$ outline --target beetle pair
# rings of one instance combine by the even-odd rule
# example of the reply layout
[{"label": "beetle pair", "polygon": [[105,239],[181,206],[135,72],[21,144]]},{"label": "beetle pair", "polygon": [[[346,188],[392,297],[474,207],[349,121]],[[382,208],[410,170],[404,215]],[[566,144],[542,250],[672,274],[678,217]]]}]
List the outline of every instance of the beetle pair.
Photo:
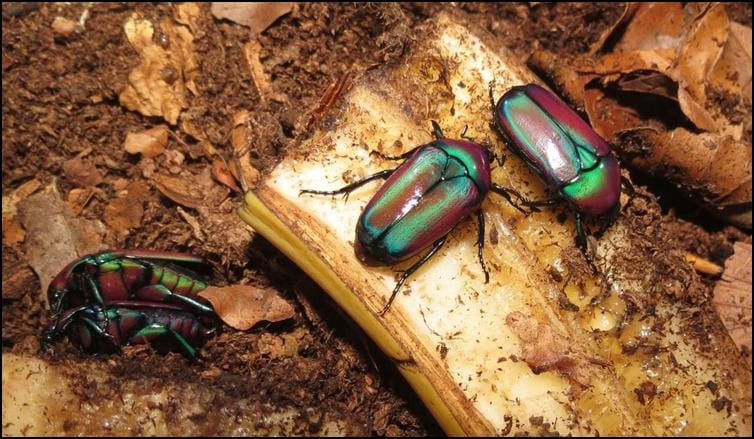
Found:
[{"label": "beetle pair", "polygon": [[157,342],[179,348],[190,357],[197,356],[195,346],[200,345],[212,331],[204,326],[199,316],[212,315],[213,309],[198,293],[206,288],[206,284],[173,263],[202,264],[204,259],[189,254],[143,250],[124,250],[103,252],[82,257],[69,264],[53,279],[48,289],[48,297],[53,316],[43,335],[43,347],[68,334],[72,341],[84,350],[90,352],[113,351],[126,344]]},{"label": "beetle pair", "polygon": [[488,149],[474,142],[444,138],[438,124],[432,121],[436,140],[413,149],[397,158],[407,159],[395,169],[384,170],[335,191],[302,190],[301,193],[325,195],[346,194],[373,180],[388,179],[371,199],[358,219],[354,246],[357,257],[367,265],[392,265],[409,259],[428,247],[429,251],[402,274],[385,306],[380,311],[381,316],[388,310],[405,280],[432,257],[442,247],[451,231],[470,214],[475,213],[478,219],[478,247],[479,259],[487,282],[489,278],[482,256],[484,240],[484,221],[480,206],[490,190],[504,196],[516,207],[509,194],[515,195],[521,203],[531,207],[554,204],[563,199],[575,211],[579,247],[587,256],[587,246],[582,224],[582,215],[610,216],[617,212],[621,183],[620,169],[606,142],[583,120],[561,100],[535,84],[511,88],[493,107],[494,125],[508,140],[515,152],[543,178],[559,198],[534,202],[526,200],[515,191],[491,182],[491,161],[494,156]]}]

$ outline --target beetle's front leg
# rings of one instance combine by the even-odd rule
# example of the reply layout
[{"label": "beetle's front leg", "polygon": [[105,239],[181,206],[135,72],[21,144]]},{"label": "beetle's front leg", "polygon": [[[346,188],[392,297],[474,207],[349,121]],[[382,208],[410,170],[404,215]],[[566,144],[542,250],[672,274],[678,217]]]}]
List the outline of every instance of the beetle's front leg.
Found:
[{"label": "beetle's front leg", "polygon": [[387,179],[396,169],[382,170],[363,179],[345,186],[339,189],[331,191],[312,190],[304,189],[299,192],[299,195],[305,194],[328,195],[346,194],[347,196],[351,192],[367,183],[377,179]]},{"label": "beetle's front leg", "polygon": [[[87,317],[80,317],[81,322],[83,322],[84,328],[79,329],[79,334],[81,346],[85,351],[90,351],[95,340],[99,340],[102,345],[98,350],[108,350],[120,351],[120,345],[108,331],[109,321],[107,314],[103,309],[103,314],[105,318],[101,324]],[[106,340],[109,344],[108,348],[102,349]]]},{"label": "beetle's front leg", "polygon": [[[537,207],[546,206],[552,206],[557,204],[561,201],[557,198],[542,200],[529,200],[524,197],[516,190],[493,183],[492,182],[491,189],[492,191],[502,196],[514,207],[526,215],[539,210]],[[513,201],[510,195],[513,194],[518,199],[519,203],[531,209],[529,212],[525,211],[519,204],[513,202]]]},{"label": "beetle's front leg", "polygon": [[133,295],[136,297],[143,300],[153,302],[162,302],[171,303],[171,298],[173,299],[173,303],[178,302],[188,306],[194,310],[203,313],[214,313],[213,309],[209,306],[205,305],[190,297],[175,293],[165,285],[159,284],[153,284],[141,288]]}]

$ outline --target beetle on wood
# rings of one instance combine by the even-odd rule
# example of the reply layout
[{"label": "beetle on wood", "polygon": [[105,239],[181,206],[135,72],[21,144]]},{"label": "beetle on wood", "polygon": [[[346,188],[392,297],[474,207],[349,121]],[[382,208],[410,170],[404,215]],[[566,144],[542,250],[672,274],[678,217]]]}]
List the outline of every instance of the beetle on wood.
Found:
[{"label": "beetle on wood", "polygon": [[370,266],[393,265],[411,258],[430,246],[429,251],[402,274],[380,315],[384,314],[389,308],[406,279],[438,252],[453,229],[470,214],[475,213],[478,220],[478,236],[477,241],[479,261],[485,274],[485,283],[490,279],[483,258],[484,232],[484,218],[480,206],[490,191],[503,195],[515,208],[527,213],[511,200],[510,193],[526,204],[526,200],[517,192],[491,182],[491,162],[496,156],[484,146],[471,141],[445,138],[437,122],[432,121],[436,140],[427,144],[421,145],[396,158],[406,160],[396,168],[381,171],[334,191],[303,190],[299,193],[324,195],[347,194],[367,183],[379,179],[387,179],[364,209],[357,222],[354,249],[359,260]]},{"label": "beetle on wood", "polygon": [[[582,223],[582,215],[597,217],[607,221],[612,220],[618,212],[622,178],[618,161],[611,151],[608,144],[591,127],[560,99],[535,83],[511,88],[493,106],[493,124],[508,141],[510,146],[546,183],[558,198],[529,202],[529,205],[553,205],[564,200],[576,214],[577,244],[588,261],[592,262],[587,250],[587,242]],[[624,181],[632,193],[630,184]],[[490,88],[490,98],[492,101],[492,88]]]}]

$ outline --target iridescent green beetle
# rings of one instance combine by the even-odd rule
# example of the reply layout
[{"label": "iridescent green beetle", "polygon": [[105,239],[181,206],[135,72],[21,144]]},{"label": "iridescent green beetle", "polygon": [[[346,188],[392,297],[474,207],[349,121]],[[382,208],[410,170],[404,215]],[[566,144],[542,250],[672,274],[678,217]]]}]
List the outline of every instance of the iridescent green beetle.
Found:
[{"label": "iridescent green beetle", "polygon": [[121,250],[104,252],[84,256],[72,262],[61,270],[48,287],[48,299],[54,316],[70,308],[93,303],[104,306],[107,302],[118,300],[138,300],[171,303],[192,312],[209,313],[213,312],[211,306],[197,294],[206,288],[207,284],[191,275],[183,272],[176,267],[167,267],[168,263],[200,264],[204,262],[202,258],[184,253],[143,250]]},{"label": "iridescent green beetle", "polygon": [[437,123],[432,121],[436,140],[427,144],[419,146],[396,159],[406,159],[398,168],[381,171],[335,191],[302,190],[301,193],[327,195],[346,194],[375,179],[387,179],[362,212],[356,226],[355,254],[365,265],[376,266],[393,265],[411,258],[431,246],[428,252],[402,274],[390,298],[379,314],[385,314],[405,280],[427,261],[442,247],[451,231],[464,219],[475,212],[478,220],[478,256],[487,282],[490,277],[483,260],[484,220],[480,206],[490,190],[504,196],[515,207],[522,211],[511,199],[510,192],[525,204],[525,200],[514,190],[492,183],[490,165],[495,156],[486,147],[470,141],[445,138]]},{"label": "iridescent green beetle", "polygon": [[[621,188],[621,175],[619,163],[607,144],[592,128],[561,100],[535,83],[511,88],[501,97],[493,109],[493,118],[495,126],[509,141],[511,147],[549,186],[561,199],[566,201],[576,213],[576,221],[579,247],[588,259],[587,243],[582,224],[582,214],[610,220],[618,213]],[[530,203],[536,205],[553,205],[560,199],[554,199]]]}]

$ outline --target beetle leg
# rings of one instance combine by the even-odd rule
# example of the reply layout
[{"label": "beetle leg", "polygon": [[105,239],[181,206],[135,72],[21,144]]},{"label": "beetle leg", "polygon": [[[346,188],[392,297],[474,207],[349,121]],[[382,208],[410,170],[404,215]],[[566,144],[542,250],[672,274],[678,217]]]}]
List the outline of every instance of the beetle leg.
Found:
[{"label": "beetle leg", "polygon": [[[433,133],[437,139],[445,138],[439,125],[436,121],[432,120],[431,122],[433,129]],[[465,129],[464,132],[465,134]]]},{"label": "beetle leg", "polygon": [[598,271],[590,254],[588,250],[588,244],[585,232],[583,227],[582,218],[580,212],[576,211],[575,216],[576,220],[577,242],[579,248],[589,264],[591,266],[593,273],[597,273]]},{"label": "beetle leg", "polygon": [[96,281],[92,276],[87,273],[83,273],[82,276],[84,279],[84,281],[90,290],[94,300],[98,305],[102,305],[104,303],[104,299],[98,285]]},{"label": "beetle leg", "polygon": [[377,179],[386,179],[393,173],[395,169],[390,169],[381,171],[366,177],[363,179],[345,186],[339,189],[332,191],[308,190],[304,189],[299,192],[299,195],[304,194],[329,195],[344,194],[348,194],[354,190],[367,183]]},{"label": "beetle leg", "polygon": [[[504,197],[516,208],[520,211],[526,214],[538,211],[537,207],[546,206],[553,206],[558,204],[562,201],[558,198],[540,200],[530,200],[524,197],[516,190],[493,183],[491,189],[495,192]],[[527,212],[511,200],[509,193],[514,195],[519,201],[519,203],[527,207],[531,208],[531,212]]]},{"label": "beetle leg", "polygon": [[484,262],[483,253],[484,242],[485,234],[485,222],[483,213],[481,209],[478,209],[476,213],[478,221],[478,237],[477,241],[479,261],[484,273],[485,277],[485,283],[489,283],[489,273],[487,268]]},{"label": "beetle leg", "polygon": [[104,346],[105,339],[110,343],[107,349],[98,348],[99,351],[112,349],[119,350],[120,346],[111,334],[107,332],[107,322],[103,325],[87,317],[81,317],[81,320],[89,332],[86,334],[79,332],[80,341],[81,345],[85,351],[89,351],[97,336],[101,340]]},{"label": "beetle leg", "polygon": [[134,295],[134,296],[146,301],[153,302],[180,302],[199,312],[210,313],[214,312],[212,308],[197,301],[187,296],[175,293],[163,284],[156,284],[140,288]]},{"label": "beetle leg", "polygon": [[87,273],[81,274],[84,278],[84,282],[88,284],[94,299],[97,304],[102,308],[103,316],[103,326],[107,327],[109,323],[109,318],[107,314],[107,306],[105,301],[103,297],[97,282],[92,276]]},{"label": "beetle leg", "polygon": [[154,323],[143,328],[133,335],[129,340],[140,341],[150,343],[155,339],[167,335],[171,335],[176,340],[187,355],[191,358],[195,358],[198,353],[197,349],[192,346],[183,336],[163,324],[158,323]]},{"label": "beetle leg", "polygon": [[416,150],[421,148],[426,145],[421,145],[414,148],[398,156],[389,156],[377,150],[373,150],[369,153],[377,155],[383,159],[393,161],[404,160],[413,155]]},{"label": "beetle leg", "polygon": [[430,251],[403,273],[396,285],[388,301],[379,313],[380,316],[384,315],[389,309],[399,290],[408,277],[421,267],[425,263],[443,246],[449,234],[447,234],[434,243]]}]

